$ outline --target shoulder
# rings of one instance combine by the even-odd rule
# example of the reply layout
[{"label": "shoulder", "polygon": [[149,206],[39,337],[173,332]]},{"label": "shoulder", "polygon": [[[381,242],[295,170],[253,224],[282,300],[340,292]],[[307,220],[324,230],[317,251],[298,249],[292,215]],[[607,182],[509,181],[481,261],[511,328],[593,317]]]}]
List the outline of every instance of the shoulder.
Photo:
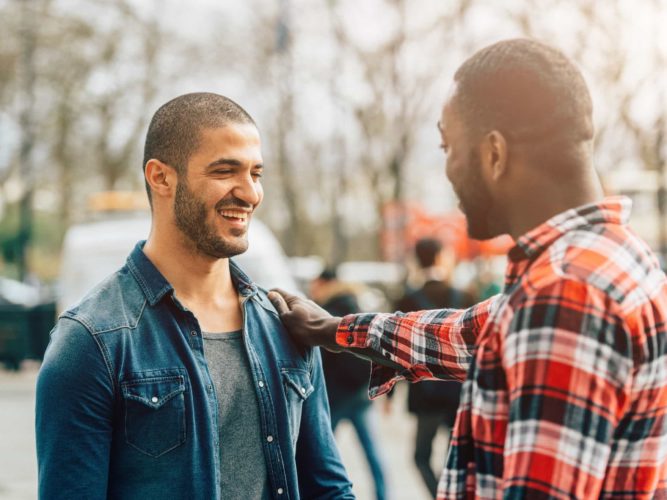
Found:
[{"label": "shoulder", "polygon": [[60,320],[69,319],[82,325],[93,335],[100,333],[123,328],[135,328],[146,305],[146,298],[134,277],[125,266],[105,279],[95,287],[78,303],[61,314]]},{"label": "shoulder", "polygon": [[61,316],[58,320],[51,333],[51,340],[48,347],[50,351],[57,350],[57,357],[68,356],[75,356],[83,351],[95,351],[95,344],[91,331],[87,328],[85,324],[73,318],[65,316]]},{"label": "shoulder", "polygon": [[254,329],[249,333],[259,343],[255,346],[266,351],[266,355],[272,356],[286,366],[301,366],[305,363],[311,369],[313,363],[319,359],[319,355],[315,355],[316,349],[302,345],[295,341],[284,326],[277,311],[268,297],[268,290],[258,286],[258,292],[251,298],[252,304],[251,314],[257,315]]},{"label": "shoulder", "polygon": [[570,231],[554,242],[536,261],[523,279],[523,294],[544,294],[566,285],[571,288],[577,286],[590,295],[601,295],[620,305],[641,297],[645,302],[664,282],[664,275],[655,256],[647,245],[627,227],[613,224],[599,224],[582,230]]},{"label": "shoulder", "polygon": [[268,297],[269,290],[265,288],[255,284],[257,288],[257,294],[253,297],[257,303],[261,306],[265,313],[268,313],[279,318],[278,312]]},{"label": "shoulder", "polygon": [[[43,393],[45,388],[66,387],[72,383],[79,385],[85,385],[94,380],[99,380],[105,385],[113,386],[110,366],[101,346],[86,326],[77,320],[61,316],[51,334],[51,338],[41,367],[38,379],[38,387],[41,387]],[[70,390],[75,388],[70,386]]]}]

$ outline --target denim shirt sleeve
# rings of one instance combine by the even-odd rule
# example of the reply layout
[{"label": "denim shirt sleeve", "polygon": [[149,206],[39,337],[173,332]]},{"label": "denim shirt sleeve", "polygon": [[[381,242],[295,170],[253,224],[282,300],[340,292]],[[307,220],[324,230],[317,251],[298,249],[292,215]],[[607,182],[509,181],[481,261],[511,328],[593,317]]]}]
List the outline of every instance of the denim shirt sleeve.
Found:
[{"label": "denim shirt sleeve", "polygon": [[296,454],[300,494],[301,498],[336,499],[355,499],[352,487],[340,457],[334,438],[330,420],[330,414],[322,368],[321,355],[318,348],[314,348],[312,357],[311,378],[314,389],[313,393],[304,403]]},{"label": "denim shirt sleeve", "polygon": [[71,319],[61,318],[53,332],[37,381],[36,396],[36,436],[38,467],[39,499],[70,499],[74,498],[103,499],[107,498],[107,489],[112,429],[114,389],[109,370],[97,342],[84,326]]}]

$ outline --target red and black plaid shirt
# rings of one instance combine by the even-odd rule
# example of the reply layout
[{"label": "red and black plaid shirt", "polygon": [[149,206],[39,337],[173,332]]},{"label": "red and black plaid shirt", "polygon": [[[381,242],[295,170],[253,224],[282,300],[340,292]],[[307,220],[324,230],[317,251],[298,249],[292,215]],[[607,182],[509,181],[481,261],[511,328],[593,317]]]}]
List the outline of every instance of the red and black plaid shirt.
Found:
[{"label": "red and black plaid shirt", "polygon": [[504,293],[468,310],[441,310],[391,314],[365,314],[344,317],[339,328],[336,341],[343,346],[370,348],[406,369],[399,372],[374,364],[370,390],[371,397],[384,393],[401,377],[413,381],[429,378],[464,380],[448,461],[439,486],[438,498],[476,498],[583,499],[596,498],[641,499],[667,498],[667,282],[653,253],[626,225],[630,209],[629,199],[617,197],[561,213],[520,238],[510,252]]}]

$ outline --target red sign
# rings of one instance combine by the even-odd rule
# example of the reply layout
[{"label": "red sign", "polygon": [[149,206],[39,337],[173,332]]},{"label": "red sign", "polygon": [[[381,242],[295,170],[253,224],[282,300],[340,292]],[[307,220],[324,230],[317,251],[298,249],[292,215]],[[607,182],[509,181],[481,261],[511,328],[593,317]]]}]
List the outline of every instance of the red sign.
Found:
[{"label": "red sign", "polygon": [[416,203],[399,203],[395,202],[386,205],[383,214],[385,223],[382,235],[382,247],[385,259],[392,261],[399,261],[412,251],[417,240],[428,237],[441,240],[445,245],[453,247],[459,260],[469,260],[479,256],[505,255],[513,245],[513,240],[508,236],[503,236],[485,241],[474,240],[468,237],[465,216],[459,211],[438,215],[430,214]]}]

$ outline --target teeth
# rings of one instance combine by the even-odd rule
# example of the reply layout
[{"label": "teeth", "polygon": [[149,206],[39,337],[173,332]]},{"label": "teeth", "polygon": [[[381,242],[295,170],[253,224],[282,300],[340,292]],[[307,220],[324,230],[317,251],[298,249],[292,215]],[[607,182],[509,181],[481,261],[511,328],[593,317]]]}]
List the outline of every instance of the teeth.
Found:
[{"label": "teeth", "polygon": [[227,217],[235,218],[239,219],[246,220],[248,215],[246,212],[242,212],[229,210],[222,210],[219,212],[222,216]]}]

